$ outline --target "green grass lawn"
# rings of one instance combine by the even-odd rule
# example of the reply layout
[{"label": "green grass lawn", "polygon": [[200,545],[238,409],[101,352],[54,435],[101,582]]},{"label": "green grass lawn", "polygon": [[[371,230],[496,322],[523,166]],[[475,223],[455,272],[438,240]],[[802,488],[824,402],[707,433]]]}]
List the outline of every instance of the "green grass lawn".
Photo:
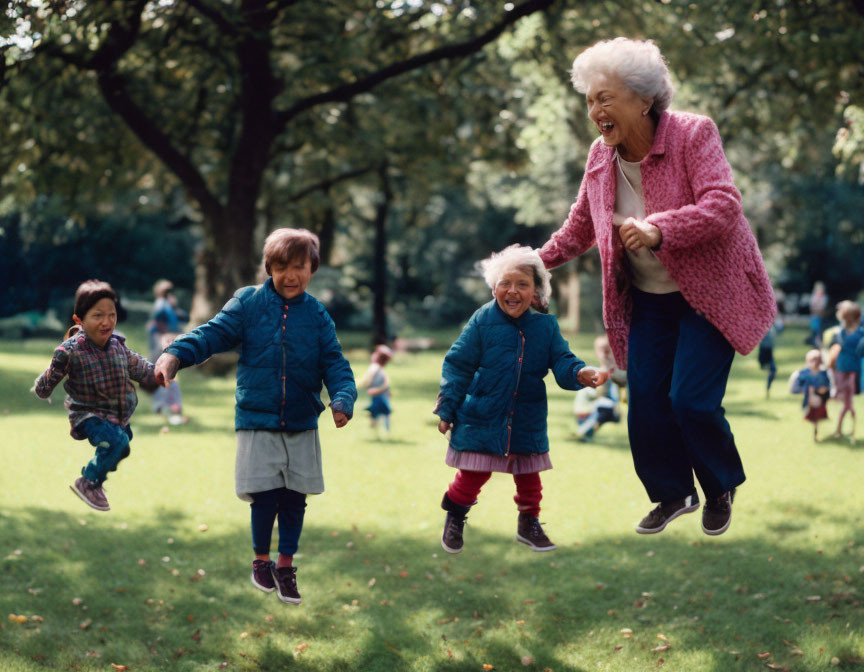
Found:
[{"label": "green grass lawn", "polygon": [[[233,496],[233,380],[184,371],[180,380],[191,423],[164,434],[145,393],[133,421],[132,454],[106,484],[112,512],[92,512],[68,490],[93,448],[70,438],[60,389],[50,407],[26,392],[56,345],[48,341],[0,342],[0,457],[0,671],[113,670],[112,663],[136,672],[174,670],[442,670],[630,671],[639,670],[847,670],[864,668],[864,493],[864,450],[843,442],[814,443],[800,415],[800,399],[786,393],[786,378],[803,363],[802,331],[786,330],[778,350],[779,377],[770,400],[764,398],[764,377],[753,356],[736,358],[725,403],[749,478],[736,499],[733,524],[725,535],[712,539],[701,532],[698,514],[682,518],[656,537],[635,535],[632,527],[651,507],[633,471],[624,425],[605,425],[591,444],[573,440],[572,395],[550,384],[549,430],[555,469],[544,474],[543,520],[559,551],[539,554],[514,541],[516,522],[512,479],[496,474],[470,515],[464,553],[451,557],[440,548],[441,496],[454,472],[443,464],[445,445],[432,415],[443,352],[398,356],[389,368],[393,383],[393,434],[389,441],[378,441],[360,411],[347,428],[336,431],[328,414],[321,418],[327,493],[310,498],[297,566],[303,606],[284,605],[250,585],[249,506]],[[590,361],[590,335],[571,339],[576,352]],[[369,352],[349,351],[357,375],[365,371]],[[14,622],[8,615],[26,615],[27,623]]]}]

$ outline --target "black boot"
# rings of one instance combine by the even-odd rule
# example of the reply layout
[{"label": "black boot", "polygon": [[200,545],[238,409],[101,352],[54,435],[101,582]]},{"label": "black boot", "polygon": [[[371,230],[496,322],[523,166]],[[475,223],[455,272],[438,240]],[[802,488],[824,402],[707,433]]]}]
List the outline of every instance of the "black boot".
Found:
[{"label": "black boot", "polygon": [[442,547],[449,553],[458,553],[462,551],[463,543],[463,531],[467,516],[470,506],[464,506],[453,503],[445,492],[442,502],[441,507],[447,512],[441,542]]}]

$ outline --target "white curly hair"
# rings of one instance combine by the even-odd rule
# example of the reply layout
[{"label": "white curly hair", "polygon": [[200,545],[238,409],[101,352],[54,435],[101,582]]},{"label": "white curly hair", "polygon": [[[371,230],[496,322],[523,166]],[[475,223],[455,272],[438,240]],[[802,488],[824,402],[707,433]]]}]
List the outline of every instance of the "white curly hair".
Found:
[{"label": "white curly hair", "polygon": [[599,73],[619,76],[626,86],[644,98],[654,100],[652,110],[657,116],[670,106],[674,93],[674,89],[666,61],[656,44],[651,40],[634,40],[622,37],[601,41],[581,52],[574,61],[571,71],[571,80],[575,89],[584,95],[589,85],[589,80]]},{"label": "white curly hair", "polygon": [[513,244],[477,263],[487,285],[494,291],[501,277],[510,271],[517,270],[532,273],[535,286],[535,294],[541,306],[547,306],[551,295],[551,274],[546,268],[537,251],[530,247]]}]

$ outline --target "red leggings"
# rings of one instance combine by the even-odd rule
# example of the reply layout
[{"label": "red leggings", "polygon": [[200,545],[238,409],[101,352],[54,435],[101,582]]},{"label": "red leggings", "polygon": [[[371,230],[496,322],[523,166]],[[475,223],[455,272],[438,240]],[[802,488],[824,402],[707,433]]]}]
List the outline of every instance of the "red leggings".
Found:
[{"label": "red leggings", "polygon": [[[474,504],[483,486],[491,476],[491,472],[468,471],[459,469],[448,489],[447,495],[452,502],[461,506],[470,506]],[[516,486],[516,493],[514,500],[520,513],[526,513],[538,518],[540,510],[540,502],[542,498],[542,487],[539,472],[521,474],[513,474],[513,478]]]}]

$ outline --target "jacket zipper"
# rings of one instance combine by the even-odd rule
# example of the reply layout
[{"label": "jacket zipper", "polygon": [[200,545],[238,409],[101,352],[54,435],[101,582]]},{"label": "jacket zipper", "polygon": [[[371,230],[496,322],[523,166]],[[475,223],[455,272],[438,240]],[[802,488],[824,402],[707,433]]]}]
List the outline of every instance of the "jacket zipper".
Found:
[{"label": "jacket zipper", "polygon": [[509,457],[510,449],[510,444],[512,428],[512,420],[515,410],[516,399],[518,392],[518,387],[521,376],[521,371],[524,355],[525,337],[522,331],[519,329],[520,343],[520,347],[517,370],[516,384],[511,402],[510,413],[507,419],[507,444],[505,453],[505,457]]},{"label": "jacket zipper", "polygon": [[283,428],[285,425],[286,384],[287,364],[287,358],[285,340],[285,334],[287,322],[287,312],[289,308],[287,305],[284,305],[283,322],[281,329],[282,333],[281,338],[282,361],[281,380],[281,394],[280,417],[280,424]]}]

